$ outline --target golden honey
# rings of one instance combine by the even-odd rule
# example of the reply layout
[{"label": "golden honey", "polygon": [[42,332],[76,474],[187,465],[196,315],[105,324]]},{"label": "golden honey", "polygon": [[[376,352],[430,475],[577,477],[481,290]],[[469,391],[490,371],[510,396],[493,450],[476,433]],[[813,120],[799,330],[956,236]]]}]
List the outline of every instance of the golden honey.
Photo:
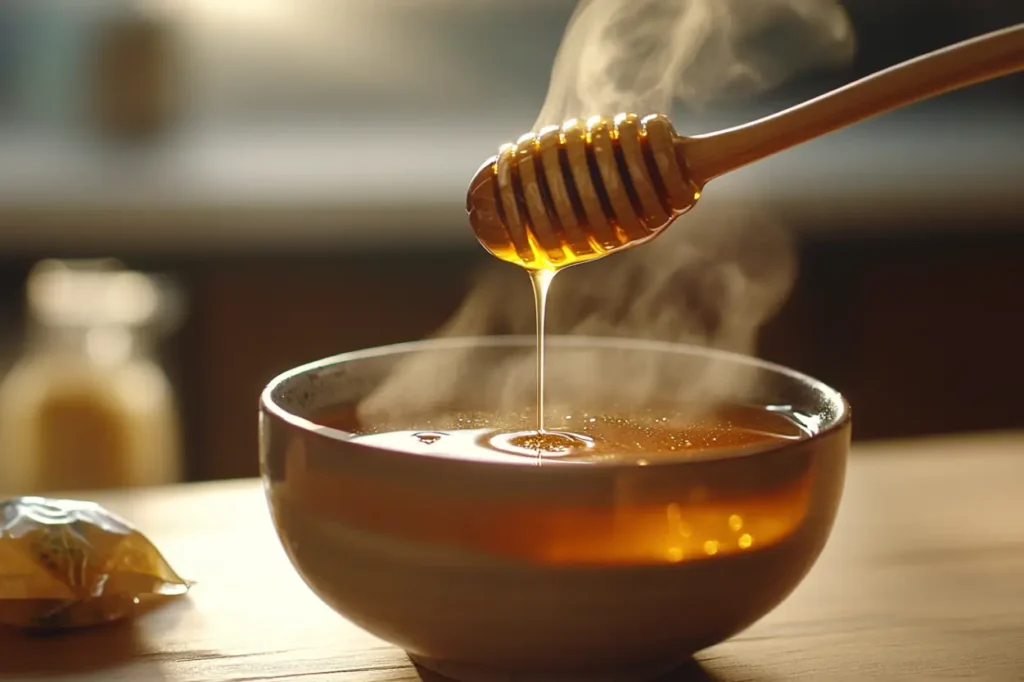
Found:
[{"label": "golden honey", "polygon": [[[808,512],[813,475],[811,463],[797,458],[782,468],[767,460],[764,475],[750,475],[760,465],[757,456],[745,464],[748,475],[726,487],[697,485],[675,488],[635,499],[625,489],[616,497],[587,505],[538,505],[492,499],[474,501],[432,496],[409,488],[389,490],[385,481],[356,481],[302,468],[308,464],[295,461],[287,477],[292,496],[349,526],[442,548],[459,549],[540,563],[577,565],[666,564],[749,553],[778,544],[798,528]],[[742,453],[810,436],[792,415],[755,407],[729,406],[692,420],[669,412],[646,411],[631,415],[565,413],[550,431],[539,435],[531,428],[535,414],[508,415],[460,413],[415,420],[416,428],[395,429],[391,424],[355,424],[350,414],[326,415],[315,421],[334,428],[356,431],[351,442],[413,455],[470,460],[499,465],[553,467],[621,466],[654,467],[665,461],[722,459],[727,465]]]}]

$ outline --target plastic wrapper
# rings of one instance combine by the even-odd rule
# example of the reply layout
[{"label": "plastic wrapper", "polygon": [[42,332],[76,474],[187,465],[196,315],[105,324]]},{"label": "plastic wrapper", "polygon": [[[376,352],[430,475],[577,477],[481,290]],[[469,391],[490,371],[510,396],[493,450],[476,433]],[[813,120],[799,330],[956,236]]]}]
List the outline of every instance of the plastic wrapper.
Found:
[{"label": "plastic wrapper", "polygon": [[22,497],[0,501],[0,625],[45,629],[77,628],[100,624],[130,616],[156,600],[184,595],[191,585],[176,573],[152,543],[130,524],[94,503],[35,497]]}]

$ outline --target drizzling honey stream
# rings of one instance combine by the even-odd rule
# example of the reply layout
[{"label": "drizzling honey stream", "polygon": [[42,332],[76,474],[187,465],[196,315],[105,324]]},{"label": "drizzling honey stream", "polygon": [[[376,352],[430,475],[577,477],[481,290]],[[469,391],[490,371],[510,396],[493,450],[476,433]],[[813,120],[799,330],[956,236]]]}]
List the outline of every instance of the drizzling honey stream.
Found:
[{"label": "drizzling honey stream", "polygon": [[570,450],[576,438],[571,434],[546,431],[544,419],[544,333],[547,292],[554,275],[563,268],[646,242],[660,233],[673,219],[693,206],[700,195],[700,188],[691,182],[675,153],[677,135],[668,119],[658,114],[641,119],[636,114],[622,114],[613,118],[593,117],[584,121],[576,119],[523,136],[514,144],[508,144],[482,166],[471,183],[467,203],[470,223],[484,247],[498,258],[524,267],[530,273],[535,298],[537,337],[537,434],[519,437],[540,453]]},{"label": "drizzling honey stream", "polygon": [[778,113],[736,128],[694,137],[679,137],[668,118],[658,113],[641,118],[631,113],[569,120],[560,126],[548,126],[501,147],[498,154],[485,162],[472,179],[466,200],[470,223],[481,244],[497,258],[522,266],[532,274],[537,309],[538,451],[546,449],[543,409],[543,346],[545,299],[551,279],[560,269],[647,242],[663,232],[673,220],[696,204],[706,183],[723,174],[875,115],[937,95],[1024,69],[1024,23],[946,47],[889,68]]}]

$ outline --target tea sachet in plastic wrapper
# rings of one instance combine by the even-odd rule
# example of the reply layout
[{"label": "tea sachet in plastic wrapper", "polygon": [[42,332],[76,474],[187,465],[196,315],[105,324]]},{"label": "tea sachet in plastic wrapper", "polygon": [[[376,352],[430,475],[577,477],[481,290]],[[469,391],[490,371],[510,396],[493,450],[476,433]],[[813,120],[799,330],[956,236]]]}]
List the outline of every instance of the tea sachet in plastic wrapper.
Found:
[{"label": "tea sachet in plastic wrapper", "polygon": [[0,501],[0,625],[47,629],[74,628],[100,624],[131,616],[146,602],[185,594],[191,585],[176,573],[152,543],[129,523],[92,502],[34,497],[22,497]]}]

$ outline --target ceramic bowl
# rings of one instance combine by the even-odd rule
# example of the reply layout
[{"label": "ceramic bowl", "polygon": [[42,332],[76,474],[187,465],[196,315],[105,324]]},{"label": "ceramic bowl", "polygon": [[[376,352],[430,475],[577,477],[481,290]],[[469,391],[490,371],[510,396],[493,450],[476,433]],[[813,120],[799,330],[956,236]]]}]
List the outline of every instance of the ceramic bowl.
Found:
[{"label": "ceramic bowl", "polygon": [[[755,447],[654,461],[568,466],[528,466],[453,458],[442,453],[408,454],[352,441],[361,404],[386,398],[406,428],[417,428],[427,412],[444,408],[508,409],[510,399],[528,402],[533,393],[495,390],[530,367],[534,338],[492,337],[422,341],[343,354],[291,370],[271,381],[261,397],[260,454],[266,493],[279,537],[297,571],[313,591],[343,617],[403,649],[420,665],[457,680],[652,680],[686,661],[692,654],[742,631],[779,604],[805,577],[826,543],[840,502],[850,438],[850,408],[835,390],[795,371],[739,355],[674,344],[622,339],[550,337],[547,354],[555,411],[561,394],[596,409],[611,402],[637,409],[706,400],[788,410],[800,416],[809,436]],[[611,555],[587,548],[618,547]],[[396,377],[403,373],[412,382],[403,387]]]}]

